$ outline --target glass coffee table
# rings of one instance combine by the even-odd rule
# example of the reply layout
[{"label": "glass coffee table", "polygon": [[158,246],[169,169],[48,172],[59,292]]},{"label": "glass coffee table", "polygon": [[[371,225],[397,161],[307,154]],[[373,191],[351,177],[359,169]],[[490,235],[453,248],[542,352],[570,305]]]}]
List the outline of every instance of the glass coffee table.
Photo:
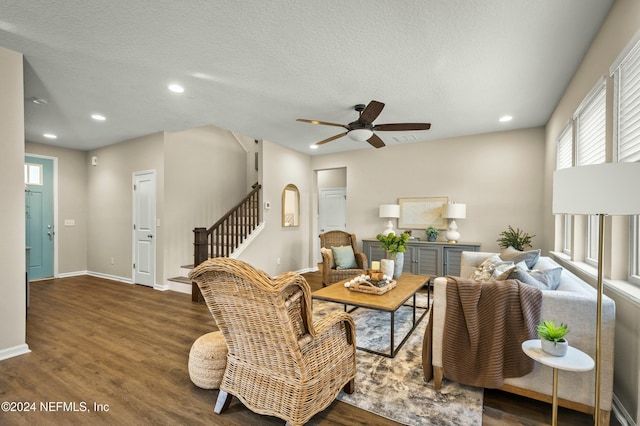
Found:
[{"label": "glass coffee table", "polygon": [[[390,349],[388,353],[375,350],[370,348],[356,347],[364,351],[394,358],[428,311],[429,306],[416,306],[416,292],[427,284],[428,305],[430,304],[429,276],[403,273],[397,281],[395,288],[381,295],[364,293],[350,290],[344,286],[348,279],[330,285],[312,293],[312,299],[328,301],[343,304],[346,311],[351,312],[359,308],[366,308],[390,313]],[[394,337],[395,325],[395,313],[402,306],[412,306],[412,327],[402,339],[400,343],[395,347]],[[414,298],[412,305],[404,305],[410,298]],[[417,308],[423,311],[418,317]],[[348,310],[349,306],[353,307]]]}]

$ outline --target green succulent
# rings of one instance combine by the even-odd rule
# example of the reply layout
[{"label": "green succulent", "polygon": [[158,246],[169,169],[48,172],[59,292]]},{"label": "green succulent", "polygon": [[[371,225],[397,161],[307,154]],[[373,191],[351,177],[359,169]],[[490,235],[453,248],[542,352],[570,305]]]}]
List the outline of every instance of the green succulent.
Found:
[{"label": "green succulent", "polygon": [[428,237],[433,237],[437,238],[439,235],[440,231],[433,226],[429,226],[426,230],[425,232]]},{"label": "green succulent", "polygon": [[555,325],[554,321],[546,320],[537,325],[537,332],[539,337],[546,340],[552,341],[556,343],[563,340],[566,335],[568,331],[567,325],[562,323],[558,326]]}]

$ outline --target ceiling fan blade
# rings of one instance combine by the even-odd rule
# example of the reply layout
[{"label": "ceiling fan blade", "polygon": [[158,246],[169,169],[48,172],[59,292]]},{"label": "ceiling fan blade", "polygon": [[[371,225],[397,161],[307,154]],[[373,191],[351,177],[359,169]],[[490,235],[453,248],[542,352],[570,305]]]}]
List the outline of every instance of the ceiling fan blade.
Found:
[{"label": "ceiling fan blade", "polygon": [[336,123],[326,122],[317,120],[301,119],[297,119],[296,121],[309,123],[313,124],[326,125],[340,127],[347,128],[345,125]]},{"label": "ceiling fan blade", "polygon": [[385,105],[386,104],[373,100],[366,106],[366,107],[363,111],[358,120],[359,122],[371,124],[378,116],[381,112]]},{"label": "ceiling fan blade", "polygon": [[344,133],[339,134],[326,139],[320,141],[314,144],[317,145],[321,145],[329,142],[347,135],[348,132],[344,132]]},{"label": "ceiling fan blade", "polygon": [[373,128],[374,131],[398,131],[421,130],[426,130],[430,129],[431,125],[430,123],[394,123],[392,124],[385,124],[375,125]]},{"label": "ceiling fan blade", "polygon": [[376,135],[374,134],[366,141],[374,147],[377,148],[381,148],[385,146],[385,143],[382,141],[383,140]]}]

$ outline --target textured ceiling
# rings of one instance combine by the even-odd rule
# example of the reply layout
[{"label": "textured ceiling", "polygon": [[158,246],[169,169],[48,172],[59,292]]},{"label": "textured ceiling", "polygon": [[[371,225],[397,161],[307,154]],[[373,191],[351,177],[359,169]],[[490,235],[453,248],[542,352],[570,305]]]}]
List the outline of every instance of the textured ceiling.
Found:
[{"label": "textured ceiling", "polygon": [[[171,132],[211,124],[257,139],[265,139],[312,155],[356,149],[374,149],[367,144],[343,137],[312,151],[308,145],[341,132],[340,128],[295,122],[297,117],[349,124],[358,117],[352,106],[375,99],[387,105],[375,123],[431,122],[432,130],[377,133],[388,145],[544,125],[608,12],[614,0],[449,0],[321,0],[195,0],[183,1],[88,0],[4,1],[0,18],[0,46],[24,53],[26,140],[87,150],[163,130]],[[170,82],[182,83],[186,91],[178,96],[165,89]],[[106,122],[94,122],[89,116],[97,111],[107,117]],[[27,100],[34,97],[47,98],[47,105],[37,105]],[[498,123],[498,117],[506,114],[514,116],[510,123]],[[55,133],[59,138],[53,142],[42,137],[45,132]]]}]

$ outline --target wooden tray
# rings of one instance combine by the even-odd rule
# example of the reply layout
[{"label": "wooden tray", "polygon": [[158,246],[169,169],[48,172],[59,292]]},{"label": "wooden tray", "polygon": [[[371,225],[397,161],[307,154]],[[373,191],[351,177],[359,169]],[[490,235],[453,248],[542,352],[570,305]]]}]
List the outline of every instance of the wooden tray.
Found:
[{"label": "wooden tray", "polygon": [[396,281],[392,280],[389,284],[382,287],[378,287],[371,283],[370,281],[358,282],[351,284],[348,288],[349,290],[354,291],[371,294],[381,295],[391,290],[396,287]]}]

